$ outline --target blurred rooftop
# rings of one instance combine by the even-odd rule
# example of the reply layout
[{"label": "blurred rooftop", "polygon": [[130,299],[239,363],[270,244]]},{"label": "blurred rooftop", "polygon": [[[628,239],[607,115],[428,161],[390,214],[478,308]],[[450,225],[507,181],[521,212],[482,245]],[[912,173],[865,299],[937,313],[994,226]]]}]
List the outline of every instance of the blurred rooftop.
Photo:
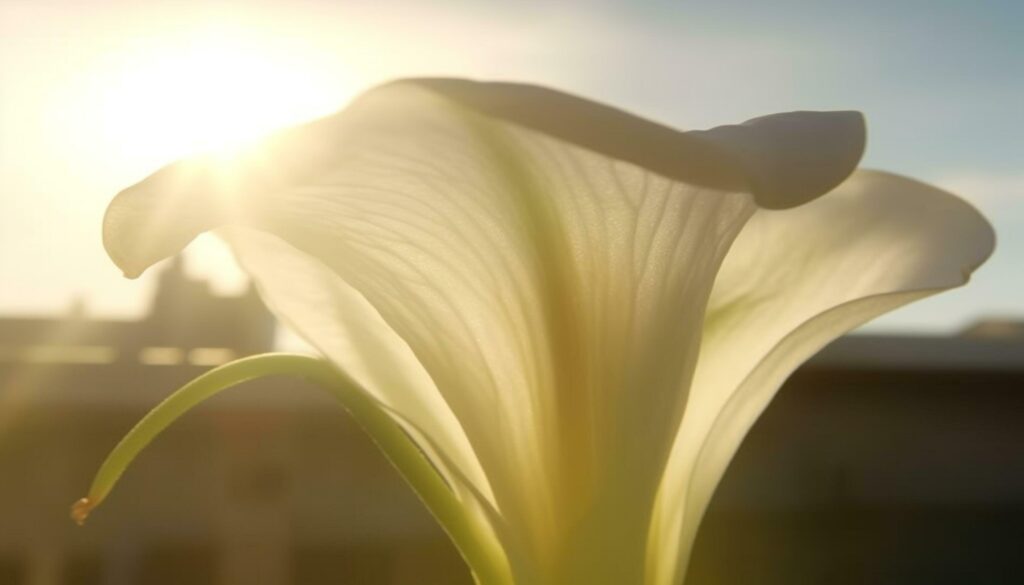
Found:
[{"label": "blurred rooftop", "polygon": [[[0,585],[251,585],[358,583],[362,585],[452,585],[471,582],[456,552],[373,445],[329,399],[297,380],[260,380],[216,398],[168,430],[126,474],[115,497],[81,530],[69,523],[66,506],[81,495],[102,458],[124,432],[167,393],[215,364],[273,348],[274,321],[251,289],[239,297],[218,297],[174,262],[163,273],[148,316],[138,321],[95,320],[75,309],[63,319],[0,318],[0,538]],[[1021,583],[1024,512],[1024,322],[991,318],[950,337],[850,335],[834,342],[795,373],[749,434],[716,495],[698,539],[690,585],[828,583]]]}]

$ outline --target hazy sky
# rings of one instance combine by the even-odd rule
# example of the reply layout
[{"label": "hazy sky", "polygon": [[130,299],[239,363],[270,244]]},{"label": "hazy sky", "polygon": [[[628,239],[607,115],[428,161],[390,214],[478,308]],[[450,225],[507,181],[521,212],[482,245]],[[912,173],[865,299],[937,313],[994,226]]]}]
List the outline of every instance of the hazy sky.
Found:
[{"label": "hazy sky", "polygon": [[[125,281],[104,255],[98,234],[103,211],[111,195],[176,157],[334,111],[361,89],[390,78],[412,75],[446,75],[525,80],[552,85],[617,105],[680,128],[700,128],[793,109],[857,109],[866,113],[870,129],[866,165],[902,173],[952,189],[980,207],[995,224],[1001,242],[995,256],[967,288],[892,314],[876,328],[947,331],[985,314],[1024,316],[1024,1],[869,0],[610,2],[364,1],[247,2],[229,3],[0,0],[0,313],[51,313],[64,310],[80,296],[95,314],[137,315],[152,280]],[[226,271],[225,251],[205,240],[188,257],[196,272]],[[229,289],[237,276],[222,281]]]}]

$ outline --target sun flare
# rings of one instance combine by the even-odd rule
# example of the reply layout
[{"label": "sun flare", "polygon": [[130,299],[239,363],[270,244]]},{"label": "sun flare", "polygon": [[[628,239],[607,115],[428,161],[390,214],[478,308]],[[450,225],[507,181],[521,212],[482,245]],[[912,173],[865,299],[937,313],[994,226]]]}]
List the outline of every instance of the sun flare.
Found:
[{"label": "sun flare", "polygon": [[278,128],[330,113],[338,109],[356,88],[343,72],[308,57],[308,48],[252,31],[218,29],[114,53],[99,76],[93,76],[93,110],[106,146],[144,164],[160,164],[190,153],[232,151]]},{"label": "sun flare", "polygon": [[[204,153],[222,161],[228,173],[238,153],[251,143],[276,130],[333,113],[341,108],[361,87],[347,61],[302,38],[265,23],[227,24],[221,21],[204,21],[183,27],[169,23],[163,30],[151,29],[110,46],[98,41],[82,59],[83,65],[75,77],[50,93],[47,105],[69,159],[79,161],[78,176],[117,185],[135,179],[180,158]],[[213,238],[198,241],[186,252],[193,271],[232,291],[245,282],[231,258]],[[99,213],[99,200],[83,199],[77,202],[82,213]]]}]

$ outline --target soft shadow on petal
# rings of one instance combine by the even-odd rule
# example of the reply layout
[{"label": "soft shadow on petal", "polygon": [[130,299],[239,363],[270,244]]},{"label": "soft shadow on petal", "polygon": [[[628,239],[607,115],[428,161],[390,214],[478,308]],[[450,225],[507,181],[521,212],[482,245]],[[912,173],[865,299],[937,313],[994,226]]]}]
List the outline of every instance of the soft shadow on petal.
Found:
[{"label": "soft shadow on petal", "polygon": [[969,205],[952,195],[913,180],[882,172],[859,171],[833,192],[805,206],[784,212],[760,211],[749,221],[729,252],[716,281],[708,309],[701,354],[690,392],[690,400],[661,490],[652,537],[649,585],[668,585],[681,583],[698,525],[715,488],[742,439],[789,374],[828,342],[874,317],[912,301],[966,283],[970,274],[989,256],[994,246],[994,232],[984,218]]},{"label": "soft shadow on petal", "polygon": [[762,208],[779,209],[800,205],[834,188],[852,172],[862,156],[866,139],[863,115],[854,111],[812,112],[792,112],[759,117],[737,125],[720,126],[709,130],[681,132],[612,107],[544,87],[514,83],[493,82],[483,83],[460,79],[419,79],[414,82],[430,88],[457,102],[487,115],[533,129],[615,159],[630,162],[676,181],[723,191],[741,191],[751,193]]}]

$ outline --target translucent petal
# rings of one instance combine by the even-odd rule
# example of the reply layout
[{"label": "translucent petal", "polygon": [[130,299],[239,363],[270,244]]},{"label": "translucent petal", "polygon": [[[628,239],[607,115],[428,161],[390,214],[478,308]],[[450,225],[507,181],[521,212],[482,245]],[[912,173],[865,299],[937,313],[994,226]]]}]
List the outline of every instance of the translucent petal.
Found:
[{"label": "translucent petal", "polygon": [[279,238],[263,232],[245,228],[228,228],[219,232],[231,245],[241,265],[253,279],[266,303],[293,330],[299,333],[360,386],[391,411],[404,413],[403,420],[408,422],[407,432],[429,436],[431,445],[443,453],[452,468],[433,457],[450,483],[456,487],[460,482],[458,475],[481,496],[485,505],[495,505],[490,486],[459,424],[436,389],[429,375],[416,359],[408,345],[391,329],[366,299],[317,259],[295,248]]},{"label": "translucent petal", "polygon": [[813,199],[837,186],[857,165],[864,149],[865,129],[862,114],[854,111],[814,112],[793,112],[759,117],[738,125],[721,126],[705,131],[680,132],[611,107],[542,87],[512,83],[480,83],[458,79],[424,79],[417,82],[477,111],[578,145],[613,159],[631,162],[658,174],[682,183],[725,191],[751,192],[760,207],[775,209],[792,207]]},{"label": "translucent petal", "polygon": [[517,583],[640,582],[651,504],[683,409],[714,276],[732,240],[758,203],[775,208],[793,205],[820,194],[849,175],[863,147],[863,125],[857,114],[790,113],[699,133],[679,133],[605,106],[542,88],[448,80],[419,80],[389,84],[366,94],[341,114],[285,133],[226,168],[207,159],[177,163],[118,195],[107,213],[104,236],[110,256],[131,275],[183,246],[200,231],[231,224],[255,227],[283,241],[278,246],[248,235],[231,237],[274,311],[410,425],[444,474],[496,511],[495,528],[515,568]]},{"label": "translucent petal", "polygon": [[835,187],[852,172],[862,155],[865,138],[864,120],[858,112],[795,112],[763,116],[738,125],[721,126],[710,130],[681,132],[608,106],[548,88],[514,83],[483,83],[458,79],[418,79],[396,81],[369,91],[342,113],[279,133],[269,141],[233,159],[206,156],[183,160],[168,166],[119,194],[108,208],[104,223],[104,244],[113,261],[129,276],[137,276],[147,267],[178,252],[199,233],[228,222],[237,222],[246,209],[231,193],[272,193],[276,188],[319,175],[340,162],[344,154],[358,148],[368,129],[371,133],[386,125],[386,119],[359,120],[369,110],[381,110],[397,125],[401,117],[394,108],[404,108],[402,97],[422,87],[491,119],[507,121],[616,160],[628,162],[675,181],[721,191],[751,192],[760,206],[773,209],[797,206]]},{"label": "translucent petal", "polygon": [[784,212],[758,211],[735,242],[717,278],[708,309],[700,359],[694,376],[690,399],[661,491],[651,549],[652,585],[680,584],[697,527],[714,489],[747,431],[791,372],[831,340],[878,315],[919,298],[966,283],[970,273],[988,257],[995,243],[990,225],[971,207],[952,195],[908,179],[880,172],[859,171],[832,193],[802,207]]}]

